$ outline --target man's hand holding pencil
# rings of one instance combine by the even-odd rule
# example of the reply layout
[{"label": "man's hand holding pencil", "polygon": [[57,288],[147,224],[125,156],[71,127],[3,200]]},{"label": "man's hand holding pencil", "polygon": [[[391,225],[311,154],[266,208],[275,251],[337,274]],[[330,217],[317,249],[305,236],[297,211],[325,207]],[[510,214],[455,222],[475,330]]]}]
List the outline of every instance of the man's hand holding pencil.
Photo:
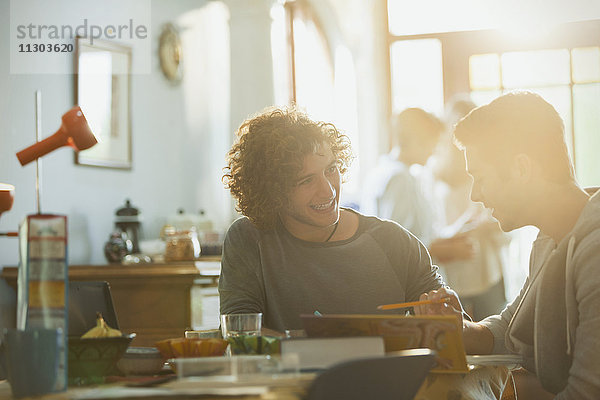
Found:
[{"label": "man's hand holding pencil", "polygon": [[442,287],[442,288],[421,294],[419,301],[422,303],[414,306],[415,315],[455,315],[462,321],[464,311],[457,294],[453,290],[448,287]]}]

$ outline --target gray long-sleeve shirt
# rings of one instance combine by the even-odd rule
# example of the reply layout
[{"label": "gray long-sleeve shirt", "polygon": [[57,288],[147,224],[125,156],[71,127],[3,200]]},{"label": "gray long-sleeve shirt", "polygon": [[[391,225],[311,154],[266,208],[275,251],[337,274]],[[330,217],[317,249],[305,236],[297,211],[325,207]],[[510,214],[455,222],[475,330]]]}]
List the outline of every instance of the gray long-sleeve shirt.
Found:
[{"label": "gray long-sleeve shirt", "polygon": [[358,214],[359,220],[357,232],[348,240],[320,243],[303,241],[293,236],[280,223],[273,231],[260,231],[245,217],[236,220],[229,229],[225,239],[219,288],[222,313],[263,312],[263,326],[280,331],[302,328],[300,314],[311,314],[317,310],[323,314],[342,313],[398,313],[402,310],[381,312],[376,310],[377,305],[417,300],[420,294],[440,287],[443,283],[425,248],[413,235],[396,223]]},{"label": "gray long-sleeve shirt", "polygon": [[499,315],[486,318],[482,323],[489,328],[494,337],[494,352],[501,353],[507,352],[518,353],[524,357],[524,367],[536,373],[544,389],[557,394],[556,400],[577,399],[595,400],[600,399],[600,319],[599,315],[600,305],[600,192],[596,191],[586,205],[571,232],[557,244],[550,237],[540,233],[533,246],[530,262],[530,275],[518,297]]}]

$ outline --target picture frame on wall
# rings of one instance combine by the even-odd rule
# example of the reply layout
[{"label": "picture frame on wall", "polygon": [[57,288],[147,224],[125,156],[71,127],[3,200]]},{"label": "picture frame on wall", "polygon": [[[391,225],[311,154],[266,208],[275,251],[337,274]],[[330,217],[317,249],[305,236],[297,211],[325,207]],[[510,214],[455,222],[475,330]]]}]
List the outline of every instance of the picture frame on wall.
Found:
[{"label": "picture frame on wall", "polygon": [[131,110],[130,104],[131,70],[131,61],[132,51],[130,47],[109,41],[77,37],[76,42],[75,71],[75,96],[76,102],[81,108],[93,132],[98,140],[98,144],[87,150],[75,152],[75,163],[81,165],[122,169],[132,169],[132,159]]}]

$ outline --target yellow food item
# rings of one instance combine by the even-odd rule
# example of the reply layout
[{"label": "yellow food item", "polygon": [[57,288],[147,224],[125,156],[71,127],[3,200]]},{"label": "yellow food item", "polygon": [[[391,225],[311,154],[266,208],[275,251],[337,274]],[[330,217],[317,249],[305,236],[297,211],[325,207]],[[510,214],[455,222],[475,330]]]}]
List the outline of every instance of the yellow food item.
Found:
[{"label": "yellow food item", "polygon": [[95,338],[108,337],[112,337],[123,336],[120,330],[114,329],[107,325],[103,318],[101,313],[97,312],[97,322],[96,326],[85,333],[80,338]]}]

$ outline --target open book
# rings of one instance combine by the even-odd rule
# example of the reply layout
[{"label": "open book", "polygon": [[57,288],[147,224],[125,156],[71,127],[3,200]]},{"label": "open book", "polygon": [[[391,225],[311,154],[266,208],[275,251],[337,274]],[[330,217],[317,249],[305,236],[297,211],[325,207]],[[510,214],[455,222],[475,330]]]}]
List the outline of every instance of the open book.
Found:
[{"label": "open book", "polygon": [[337,337],[360,336],[383,336],[385,351],[390,352],[415,348],[428,348],[437,351],[437,365],[430,371],[434,372],[457,373],[464,373],[468,370],[462,338],[462,328],[458,319],[453,316],[421,316],[377,315],[332,314],[319,316],[311,315],[301,315],[304,327],[309,337]]}]

